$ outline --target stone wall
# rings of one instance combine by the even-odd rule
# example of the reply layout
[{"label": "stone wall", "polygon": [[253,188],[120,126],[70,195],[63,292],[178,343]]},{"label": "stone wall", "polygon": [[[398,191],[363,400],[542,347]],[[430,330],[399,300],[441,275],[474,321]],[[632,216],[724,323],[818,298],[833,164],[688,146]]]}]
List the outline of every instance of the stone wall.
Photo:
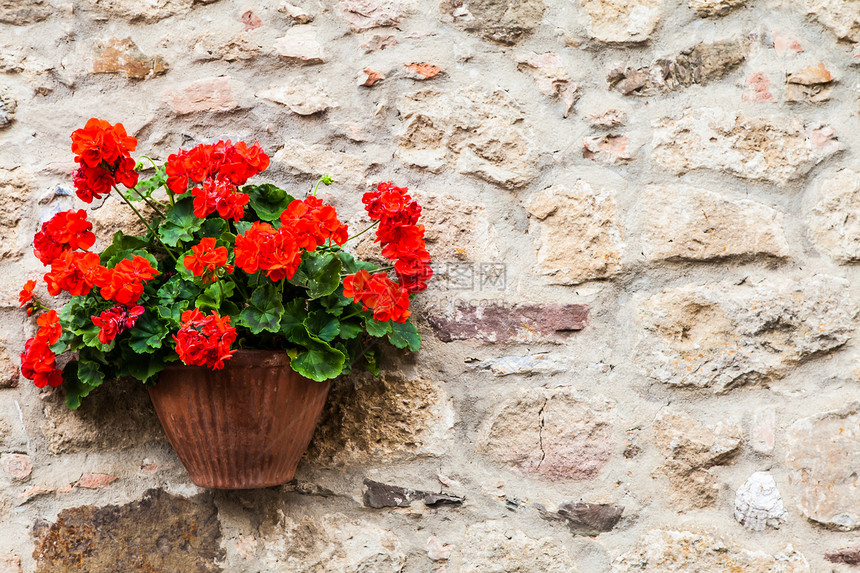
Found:
[{"label": "stone wall", "polygon": [[[851,571],[860,560],[860,363],[854,336],[860,292],[860,0],[350,0],[0,0],[0,572],[346,572],[812,572]],[[193,487],[167,443],[142,386],[122,381],[104,386],[77,412],[66,411],[60,391],[40,391],[18,375],[18,354],[32,328],[15,300],[22,283],[43,273],[28,243],[42,220],[73,206],[69,133],[92,116],[123,122],[145,151],[162,160],[177,148],[220,137],[259,140],[274,159],[267,177],[302,193],[324,172],[338,181],[323,193],[352,223],[361,224],[359,195],[375,181],[390,180],[409,187],[425,206],[429,247],[437,262],[437,278],[415,304],[425,346],[415,357],[387,351],[384,377],[341,380],[294,483],[268,490],[214,493]],[[90,207],[100,238],[135,223],[113,198]]]}]

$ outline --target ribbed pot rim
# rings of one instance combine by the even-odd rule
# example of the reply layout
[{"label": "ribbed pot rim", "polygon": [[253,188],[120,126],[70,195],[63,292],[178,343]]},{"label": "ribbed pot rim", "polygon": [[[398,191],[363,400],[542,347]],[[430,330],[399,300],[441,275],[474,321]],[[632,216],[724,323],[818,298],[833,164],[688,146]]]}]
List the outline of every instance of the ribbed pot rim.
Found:
[{"label": "ribbed pot rim", "polygon": [[[290,360],[285,350],[272,350],[240,349],[235,352],[229,360],[224,360],[225,368],[250,367],[278,367],[285,366],[289,367]],[[189,366],[178,360],[167,365],[164,369],[182,369],[197,368],[211,370],[203,366]]]}]

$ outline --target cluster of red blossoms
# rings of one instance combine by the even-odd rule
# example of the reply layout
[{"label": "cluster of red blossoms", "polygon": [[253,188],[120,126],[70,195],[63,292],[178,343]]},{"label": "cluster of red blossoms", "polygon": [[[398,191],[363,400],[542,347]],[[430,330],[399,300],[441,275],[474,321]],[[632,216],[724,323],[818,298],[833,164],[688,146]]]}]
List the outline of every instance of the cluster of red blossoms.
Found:
[{"label": "cluster of red blossoms", "polygon": [[427,288],[426,281],[432,277],[431,260],[425,245],[423,225],[416,225],[421,213],[421,206],[407,194],[408,188],[396,187],[390,183],[380,183],[374,192],[365,193],[362,199],[371,220],[380,222],[376,234],[376,242],[382,243],[382,255],[393,261],[399,284],[410,293],[421,292]]},{"label": "cluster of red blossoms", "polygon": [[21,372],[24,377],[32,380],[37,387],[41,388],[47,385],[56,387],[62,383],[62,372],[56,368],[56,356],[49,346],[58,342],[62,334],[62,330],[57,312],[52,309],[37,318],[38,329],[36,336],[26,342],[24,351],[21,355]]},{"label": "cluster of red blossoms", "polygon": [[293,277],[301,262],[302,249],[312,251],[327,242],[343,245],[348,237],[348,228],[338,220],[335,209],[312,195],[303,200],[295,200],[281,213],[280,220],[282,225],[277,231],[270,224],[263,222],[255,222],[245,234],[237,236],[235,244],[235,265],[250,274],[263,270],[269,278],[276,282],[285,278],[289,279]]},{"label": "cluster of red blossoms", "polygon": [[185,267],[189,269],[195,277],[202,277],[203,283],[214,283],[218,277],[218,270],[224,268],[227,273],[233,273],[233,266],[227,264],[228,256],[228,250],[224,247],[216,247],[216,239],[209,237],[201,239],[200,243],[191,248],[192,254],[186,255],[183,261]]},{"label": "cluster of red blossoms", "polygon": [[220,317],[214,309],[210,315],[204,315],[197,309],[184,311],[181,317],[182,325],[177,334],[173,336],[177,353],[181,361],[187,365],[205,366],[211,369],[223,369],[224,361],[230,359],[236,351],[229,349],[236,338],[236,329],[230,326],[230,317]]},{"label": "cluster of red blossoms", "polygon": [[112,187],[119,183],[130,188],[138,183],[138,174],[134,169],[136,163],[129,154],[136,149],[137,141],[134,137],[128,136],[122,124],[111,125],[108,121],[91,118],[82,129],[72,132],[72,150],[75,154],[75,161],[79,164],[79,168],[75,174],[74,179],[77,195],[82,201],[89,203],[109,193]]},{"label": "cluster of red blossoms", "polygon": [[249,148],[245,142],[240,142],[234,145],[228,140],[210,144],[201,144],[190,150],[183,150],[169,156],[166,168],[167,177],[167,186],[174,194],[183,194],[188,190],[189,181],[199,185],[192,189],[194,213],[199,219],[217,211],[222,218],[237,220],[244,216],[244,207],[249,201],[249,195],[237,191],[237,187],[245,184],[248,179],[266,169],[269,164],[269,159],[257,142]]},{"label": "cluster of red blossoms", "polygon": [[100,328],[98,339],[103,344],[108,344],[118,335],[133,327],[137,320],[144,312],[144,307],[137,305],[130,307],[118,304],[111,308],[102,312],[99,316],[92,316],[91,319],[94,325]]},{"label": "cluster of red blossoms", "polygon": [[379,222],[375,241],[382,243],[382,255],[393,261],[399,284],[390,280],[385,273],[369,274],[365,269],[344,278],[344,296],[362,303],[364,309],[373,308],[375,320],[403,322],[410,316],[408,294],[426,290],[426,280],[432,277],[431,260],[424,241],[424,227],[416,224],[421,214],[421,206],[407,194],[408,189],[396,187],[389,183],[380,183],[375,191],[364,194],[362,200],[371,219]]}]

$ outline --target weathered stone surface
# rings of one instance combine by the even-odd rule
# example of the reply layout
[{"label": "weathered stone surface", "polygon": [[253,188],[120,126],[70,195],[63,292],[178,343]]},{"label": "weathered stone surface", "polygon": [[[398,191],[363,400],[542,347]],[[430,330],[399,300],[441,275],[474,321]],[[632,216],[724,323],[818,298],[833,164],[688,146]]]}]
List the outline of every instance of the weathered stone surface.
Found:
[{"label": "weathered stone surface", "polygon": [[615,559],[612,564],[612,573],[662,573],[704,571],[711,573],[810,573],[810,567],[804,556],[788,545],[782,551],[772,555],[758,550],[750,550],[724,541],[711,535],[686,531],[651,530],[642,536],[637,548]]},{"label": "weathered stone surface", "polygon": [[155,22],[173,16],[187,14],[196,0],[149,0],[142,2],[135,0],[84,0],[90,7],[106,13],[110,16],[123,18],[133,21]]},{"label": "weathered stone surface", "polygon": [[613,451],[612,431],[616,416],[614,402],[602,397],[584,397],[568,386],[549,389],[539,388],[519,391],[503,401],[488,418],[480,432],[477,450],[491,459],[524,472],[553,480],[580,480],[595,479]]},{"label": "weathered stone surface", "polygon": [[811,215],[809,219],[809,229],[811,237],[817,246],[832,258],[844,263],[860,261],[860,196],[860,171],[846,168],[824,175],[817,179],[808,200],[811,205]]},{"label": "weathered stone surface", "polygon": [[570,304],[525,304],[507,305],[498,303],[480,304],[471,304],[466,301],[457,301],[447,314],[430,315],[428,321],[439,339],[444,342],[459,340],[477,339],[495,343],[514,341],[544,340],[549,339],[564,340],[570,333],[581,330],[587,325],[589,309],[586,305]]},{"label": "weathered stone surface", "polygon": [[860,0],[805,0],[806,13],[814,15],[817,20],[832,31],[838,38],[860,43]]},{"label": "weathered stone surface", "polygon": [[658,93],[671,91],[696,84],[703,85],[725,76],[745,60],[748,50],[747,42],[737,39],[706,43],[701,43],[690,49],[682,52],[673,59],[657,59],[651,66],[636,69],[624,66],[613,69],[607,77],[609,87],[625,95],[651,95]]},{"label": "weathered stone surface", "polygon": [[567,501],[560,504],[555,512],[550,512],[538,505],[538,510],[543,518],[552,521],[564,521],[574,535],[595,536],[603,532],[611,531],[617,524],[621,518],[624,508],[620,506],[582,502]]},{"label": "weathered stone surface", "polygon": [[860,490],[856,485],[856,474],[860,456],[860,403],[853,402],[841,409],[826,412],[798,420],[788,429],[786,463],[791,470],[789,480],[798,492],[798,507],[807,518],[826,526],[846,531],[860,528]]},{"label": "weathered stone surface", "polygon": [[860,565],[860,547],[850,547],[831,552],[825,553],[824,558],[828,561],[833,563],[851,565]]},{"label": "weathered stone surface", "polygon": [[745,84],[746,89],[742,95],[742,101],[748,102],[765,103],[775,103],[776,101],[770,91],[770,80],[761,70],[750,74],[747,78]]},{"label": "weathered stone surface", "polygon": [[322,112],[336,105],[327,93],[326,86],[322,81],[312,81],[307,78],[296,78],[271,87],[257,94],[258,97],[287,106],[293,112],[299,115],[310,115]]},{"label": "weathered stone surface", "polygon": [[21,564],[21,558],[16,555],[0,556],[0,573],[22,573]]},{"label": "weathered stone surface", "polygon": [[[829,100],[835,82],[833,76],[822,62],[815,66],[811,66],[797,73],[789,75],[786,80],[785,99],[790,102],[804,102],[817,103]],[[860,8],[860,2],[857,7]]]},{"label": "weathered stone surface", "polygon": [[841,346],[849,339],[856,310],[848,295],[848,282],[842,279],[823,275],[817,275],[801,280],[761,281],[754,284],[734,285],[725,283],[679,287],[638,301],[639,319],[643,329],[635,350],[635,360],[649,377],[669,385],[708,388],[719,394],[748,383],[767,383],[782,376],[793,367]]},{"label": "weathered stone surface", "polygon": [[49,450],[55,454],[80,451],[93,448],[105,451],[123,450],[153,441],[164,441],[165,437],[146,391],[140,382],[131,379],[107,382],[90,394],[79,410],[73,411],[68,410],[60,391],[44,401],[45,419],[41,428],[48,441]]},{"label": "weathered stone surface", "polygon": [[699,108],[685,111],[679,118],[665,118],[654,122],[652,160],[675,173],[684,173],[701,168],[724,171],[745,179],[769,181],[784,186],[806,174],[813,166],[837,152],[841,147],[834,134],[833,128],[827,126],[805,125],[799,116],[781,116],[770,118],[748,117],[739,112],[712,108]]},{"label": "weathered stone surface", "polygon": [[688,4],[690,8],[694,10],[701,16],[707,17],[724,15],[736,8],[745,4],[748,0],[689,0]]},{"label": "weathered stone surface", "polygon": [[9,453],[5,453],[0,456],[0,466],[5,474],[15,480],[22,481],[27,479],[32,472],[33,468],[30,458],[27,454]]},{"label": "weathered stone surface", "polygon": [[166,73],[168,69],[167,61],[157,56],[153,58],[145,56],[129,37],[122,40],[112,37],[104,43],[98,45],[96,50],[100,53],[95,59],[93,65],[93,72],[97,74],[110,73],[124,73],[129,79],[142,79],[154,77]]},{"label": "weathered stone surface", "polygon": [[275,42],[275,48],[280,56],[290,62],[309,65],[325,63],[326,59],[323,46],[319,40],[317,30],[308,26],[294,26],[289,29],[286,34]]},{"label": "weathered stone surface", "polygon": [[10,388],[14,388],[18,386],[19,378],[19,368],[10,356],[8,342],[4,339],[0,339],[0,389]]},{"label": "weathered stone surface", "polygon": [[655,443],[666,461],[659,469],[668,477],[672,489],[670,498],[674,508],[683,510],[709,507],[714,505],[719,492],[719,484],[716,477],[709,471],[713,466],[729,464],[739,452],[742,441],[742,432],[739,425],[721,422],[713,426],[706,426],[697,422],[687,414],[671,410],[664,410],[659,414],[654,423]]},{"label": "weathered stone surface", "polygon": [[580,96],[577,85],[571,80],[569,72],[563,65],[557,53],[548,52],[541,54],[533,54],[525,60],[521,61],[518,67],[522,71],[530,71],[539,90],[545,95],[558,97],[563,103],[563,117],[567,118],[573,106]]},{"label": "weathered stone surface", "polygon": [[762,531],[768,527],[779,528],[780,524],[786,521],[787,515],[779,492],[771,474],[767,472],[756,472],[736,491],[734,516],[745,528],[755,531]]},{"label": "weathered stone surface", "polygon": [[583,157],[608,164],[613,164],[629,160],[634,157],[628,149],[628,137],[622,135],[606,134],[608,135],[591,136],[583,139]]},{"label": "weathered stone surface", "polygon": [[749,257],[759,255],[778,257],[789,256],[789,247],[784,234],[783,214],[760,203],[745,199],[732,201],[717,193],[684,185],[648,186],[642,194],[637,211],[643,228],[643,253],[648,261],[669,260],[708,260],[736,256]]},{"label": "weathered stone surface", "polygon": [[[93,223],[93,231],[97,238],[96,249],[104,249],[111,241],[114,233],[119,230],[131,235],[146,235],[146,227],[128,206],[121,199],[111,196],[99,206],[88,213],[88,220]],[[149,207],[139,206],[137,208],[145,218],[155,214]]]},{"label": "weathered stone surface", "polygon": [[308,12],[305,7],[299,6],[285,1],[279,6],[278,10],[291,18],[296,24],[306,24],[310,22],[315,18],[315,14]]},{"label": "weathered stone surface", "polygon": [[402,571],[406,561],[406,555],[399,539],[394,533],[371,523],[351,520],[345,515],[339,513],[326,515],[317,520],[306,516],[295,520],[280,511],[275,519],[262,525],[260,529],[264,551],[263,563],[267,571],[293,571],[303,573],[316,573],[393,572]]},{"label": "weathered stone surface", "polygon": [[370,53],[374,51],[381,50],[397,45],[398,41],[394,35],[374,34],[369,40],[360,46],[366,53]]},{"label": "weathered stone surface", "polygon": [[305,460],[314,464],[329,466],[352,464],[385,463],[443,454],[449,448],[455,415],[450,399],[441,384],[421,378],[401,378],[394,375],[384,375],[380,379],[355,374],[333,388]]},{"label": "weathered stone surface", "polygon": [[663,0],[579,0],[590,19],[588,34],[599,41],[616,43],[639,42],[647,40],[655,28],[660,18]]},{"label": "weathered stone surface", "polygon": [[8,89],[0,85],[0,130],[8,127],[13,123],[17,109],[17,102]]},{"label": "weathered stone surface", "polygon": [[339,0],[338,5],[339,13],[347,21],[354,32],[361,32],[372,28],[394,26],[398,25],[402,18],[415,9],[414,3],[407,0]]},{"label": "weathered stone surface", "polygon": [[182,115],[205,112],[225,112],[237,109],[239,105],[235,98],[235,86],[233,80],[228,76],[201,79],[191,82],[179,91],[172,91],[165,94],[165,100],[178,115]]},{"label": "weathered stone surface", "polygon": [[622,110],[611,108],[599,113],[588,114],[588,119],[591,126],[600,129],[611,129],[623,125],[627,122],[627,114]]},{"label": "weathered stone surface", "polygon": [[368,185],[367,174],[369,168],[376,164],[380,161],[366,157],[362,157],[330,150],[328,146],[317,144],[309,145],[297,139],[290,139],[285,144],[272,158],[273,162],[285,168],[288,172],[299,175],[306,175],[315,179],[324,174],[330,174],[336,183],[342,183],[362,187]]},{"label": "weathered stone surface", "polygon": [[108,487],[115,482],[118,478],[115,476],[99,473],[85,473],[74,484],[75,487],[87,489],[103,489]]},{"label": "weathered stone surface", "polygon": [[210,496],[200,496],[190,499],[172,495],[160,489],[154,489],[146,492],[140,500],[120,506],[110,505],[101,507],[85,506],[61,510],[54,524],[37,523],[33,530],[36,545],[33,556],[36,562],[38,573],[81,573],[93,571],[115,571],[120,563],[125,570],[158,571],[181,571],[191,573],[221,573],[217,562],[225,556],[219,544],[221,532],[216,509]]},{"label": "weathered stone surface", "polygon": [[540,242],[537,259],[541,271],[551,283],[571,285],[591,280],[608,278],[620,273],[622,269],[622,254],[624,247],[621,228],[614,197],[607,192],[596,190],[588,183],[578,179],[572,188],[561,185],[550,187],[536,194],[528,201],[526,208],[536,220],[532,227],[540,230]]},{"label": "weathered stone surface", "polygon": [[535,538],[528,536],[522,531],[513,529],[503,521],[489,521],[469,526],[466,531],[461,543],[456,547],[450,560],[450,570],[465,573],[529,573],[539,571],[543,573],[574,573],[576,569],[575,564],[565,548],[551,537]]},{"label": "weathered stone surface", "polygon": [[382,483],[371,480],[364,479],[365,490],[363,497],[363,502],[366,507],[376,508],[397,507],[409,507],[413,501],[422,500],[429,507],[444,505],[459,505],[463,503],[463,498],[446,494],[440,494],[401,487]]},{"label": "weathered stone surface", "polygon": [[251,10],[247,10],[241,14],[240,19],[244,26],[246,32],[254,30],[260,28],[263,24],[261,19]]},{"label": "weathered stone surface", "polygon": [[366,87],[371,87],[379,81],[386,78],[386,76],[380,72],[372,69],[372,68],[367,67],[363,69],[364,78],[359,78],[359,85]]},{"label": "weathered stone surface", "polygon": [[758,453],[768,455],[773,452],[775,444],[776,409],[772,406],[764,406],[756,409],[753,416],[749,442],[753,450]]},{"label": "weathered stone surface", "polygon": [[41,21],[47,18],[53,11],[51,4],[46,0],[0,0],[0,23],[15,25],[26,25]]},{"label": "weathered stone surface", "polygon": [[523,375],[532,375],[536,374],[549,375],[569,371],[572,366],[571,361],[556,355],[548,354],[537,354],[524,356],[506,356],[482,361],[476,364],[476,368],[492,372],[494,376]]},{"label": "weathered stone surface", "polygon": [[[499,259],[498,233],[484,205],[445,194],[431,195],[417,190],[413,195],[422,207],[422,214],[419,223],[425,225],[425,242],[434,262],[450,262],[468,260],[487,263]],[[446,269],[438,269],[437,278],[443,278]],[[378,250],[380,245],[376,244],[374,248]]]},{"label": "weathered stone surface", "polygon": [[439,75],[442,71],[441,67],[425,62],[415,62],[408,64],[404,64],[406,76],[416,80],[421,81],[432,79]]},{"label": "weathered stone surface", "polygon": [[403,96],[399,101],[398,106],[404,127],[399,139],[398,155],[404,162],[437,172],[447,165],[464,174],[471,175],[510,189],[521,187],[537,176],[538,152],[531,127],[526,124],[521,110],[506,92],[499,90],[489,94],[468,90],[453,93],[425,90]]},{"label": "weathered stone surface", "polygon": [[477,34],[485,39],[502,44],[513,45],[532,32],[541,21],[546,7],[543,0],[443,0],[440,5],[440,10],[456,24],[466,30]]},{"label": "weathered stone surface", "polygon": [[[0,168],[0,196],[4,197],[0,205],[0,258],[19,258],[23,253],[23,248],[21,235],[24,230],[27,212],[31,197],[33,182],[31,176],[22,169],[8,170]],[[19,290],[25,280],[19,280]]]},{"label": "weathered stone surface", "polygon": [[195,39],[191,58],[195,61],[226,61],[230,62],[241,61],[249,61],[259,56],[262,50],[261,46],[254,40],[252,35],[247,33],[240,33],[226,39],[221,34],[213,33],[204,33]]}]

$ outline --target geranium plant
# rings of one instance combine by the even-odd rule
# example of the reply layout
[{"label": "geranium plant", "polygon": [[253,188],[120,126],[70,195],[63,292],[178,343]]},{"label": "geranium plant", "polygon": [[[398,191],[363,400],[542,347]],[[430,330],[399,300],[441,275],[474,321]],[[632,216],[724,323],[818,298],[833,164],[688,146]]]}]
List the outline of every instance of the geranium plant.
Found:
[{"label": "geranium plant", "polygon": [[[298,199],[271,183],[247,184],[270,165],[260,145],[222,141],[179,151],[160,164],[144,156],[154,175],[140,180],[144,165],[130,157],[138,142],[121,125],[93,118],[72,134],[72,149],[79,167],[73,178],[78,198],[87,203],[115,193],[144,223],[147,232],[140,237],[117,231],[101,254],[90,251],[96,240],[84,209],[61,212],[45,223],[34,237],[34,254],[49,270],[44,276],[49,295],[72,295],[57,312],[32,295],[37,281],[27,281],[19,297],[28,314],[36,314],[37,334],[27,341],[21,357],[22,373],[39,387],[64,385],[68,407],[77,409],[82,398],[105,381],[126,375],[152,384],[170,361],[221,369],[237,349],[284,349],[295,372],[317,381],[335,378],[359,364],[378,374],[377,350],[370,340],[384,337],[397,348],[418,350],[421,338],[409,318],[410,295],[423,290],[432,274],[422,226],[417,224],[422,208],[402,188],[383,182],[361,198],[373,225],[351,237],[332,206],[314,196],[320,184],[333,182],[325,175],[306,198]],[[374,228],[383,256],[392,262],[385,269],[356,259],[342,248],[354,237]],[[57,356],[68,351],[73,356],[62,370],[57,368]]]}]

